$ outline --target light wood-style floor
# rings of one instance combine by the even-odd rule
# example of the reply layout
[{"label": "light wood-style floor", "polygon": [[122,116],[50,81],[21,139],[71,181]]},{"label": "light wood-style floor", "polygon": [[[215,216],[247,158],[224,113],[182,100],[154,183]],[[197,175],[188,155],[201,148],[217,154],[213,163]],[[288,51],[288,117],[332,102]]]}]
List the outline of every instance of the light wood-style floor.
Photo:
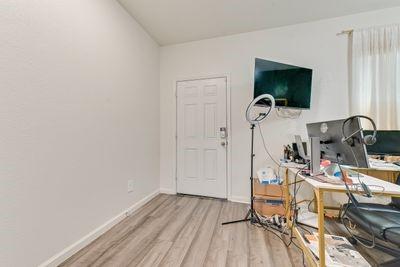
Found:
[{"label": "light wood-style floor", "polygon": [[241,223],[222,226],[222,222],[245,217],[247,205],[214,199],[185,196],[160,195],[155,198],[134,214],[127,218],[66,261],[60,266],[272,266],[286,267],[291,266],[303,266],[301,253],[294,245],[287,249],[276,236],[248,223]]}]

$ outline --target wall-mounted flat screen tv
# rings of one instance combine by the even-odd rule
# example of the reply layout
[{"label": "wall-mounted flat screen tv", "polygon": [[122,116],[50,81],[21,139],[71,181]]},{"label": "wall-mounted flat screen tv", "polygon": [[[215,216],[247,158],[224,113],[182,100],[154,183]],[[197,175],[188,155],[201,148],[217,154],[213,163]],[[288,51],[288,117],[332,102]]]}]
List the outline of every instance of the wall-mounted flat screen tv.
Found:
[{"label": "wall-mounted flat screen tv", "polygon": [[[271,94],[275,99],[276,107],[282,108],[305,109],[309,109],[310,107],[312,80],[312,69],[305,68],[256,58],[255,60],[254,83],[254,98],[263,94]],[[256,103],[262,105],[267,103]]]}]

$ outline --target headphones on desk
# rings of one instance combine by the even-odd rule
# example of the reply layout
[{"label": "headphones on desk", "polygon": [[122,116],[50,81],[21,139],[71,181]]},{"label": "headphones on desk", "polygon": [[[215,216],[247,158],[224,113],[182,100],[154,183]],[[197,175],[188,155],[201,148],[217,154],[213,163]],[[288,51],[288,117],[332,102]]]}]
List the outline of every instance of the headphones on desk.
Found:
[{"label": "headphones on desk", "polygon": [[353,146],[354,143],[353,136],[357,134],[358,133],[363,131],[363,129],[360,124],[360,129],[348,136],[346,135],[345,131],[345,127],[346,123],[353,119],[359,118],[363,118],[364,119],[369,120],[373,128],[373,134],[364,136],[362,140],[360,140],[363,144],[367,145],[371,145],[375,144],[376,140],[377,130],[375,122],[369,117],[362,115],[356,115],[348,118],[343,122],[342,127],[342,141],[343,143],[347,143],[348,145]]}]

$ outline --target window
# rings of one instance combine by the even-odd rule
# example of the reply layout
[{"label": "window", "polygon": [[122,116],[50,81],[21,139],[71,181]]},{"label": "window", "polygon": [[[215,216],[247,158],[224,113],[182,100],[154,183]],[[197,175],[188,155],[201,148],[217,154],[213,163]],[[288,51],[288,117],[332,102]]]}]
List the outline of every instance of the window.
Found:
[{"label": "window", "polygon": [[400,25],[394,25],[392,26],[378,27],[354,31],[352,37],[352,56],[350,102],[350,111],[353,115],[358,114],[367,115],[374,119],[379,130],[393,130],[400,129]]}]

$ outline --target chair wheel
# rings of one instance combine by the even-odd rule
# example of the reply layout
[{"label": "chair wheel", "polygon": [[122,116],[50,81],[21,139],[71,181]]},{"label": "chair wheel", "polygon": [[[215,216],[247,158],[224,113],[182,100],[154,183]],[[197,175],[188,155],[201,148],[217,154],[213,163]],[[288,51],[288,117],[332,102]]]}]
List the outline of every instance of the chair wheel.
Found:
[{"label": "chair wheel", "polygon": [[358,243],[356,239],[353,237],[349,237],[347,238],[349,242],[353,245],[356,245]]}]

